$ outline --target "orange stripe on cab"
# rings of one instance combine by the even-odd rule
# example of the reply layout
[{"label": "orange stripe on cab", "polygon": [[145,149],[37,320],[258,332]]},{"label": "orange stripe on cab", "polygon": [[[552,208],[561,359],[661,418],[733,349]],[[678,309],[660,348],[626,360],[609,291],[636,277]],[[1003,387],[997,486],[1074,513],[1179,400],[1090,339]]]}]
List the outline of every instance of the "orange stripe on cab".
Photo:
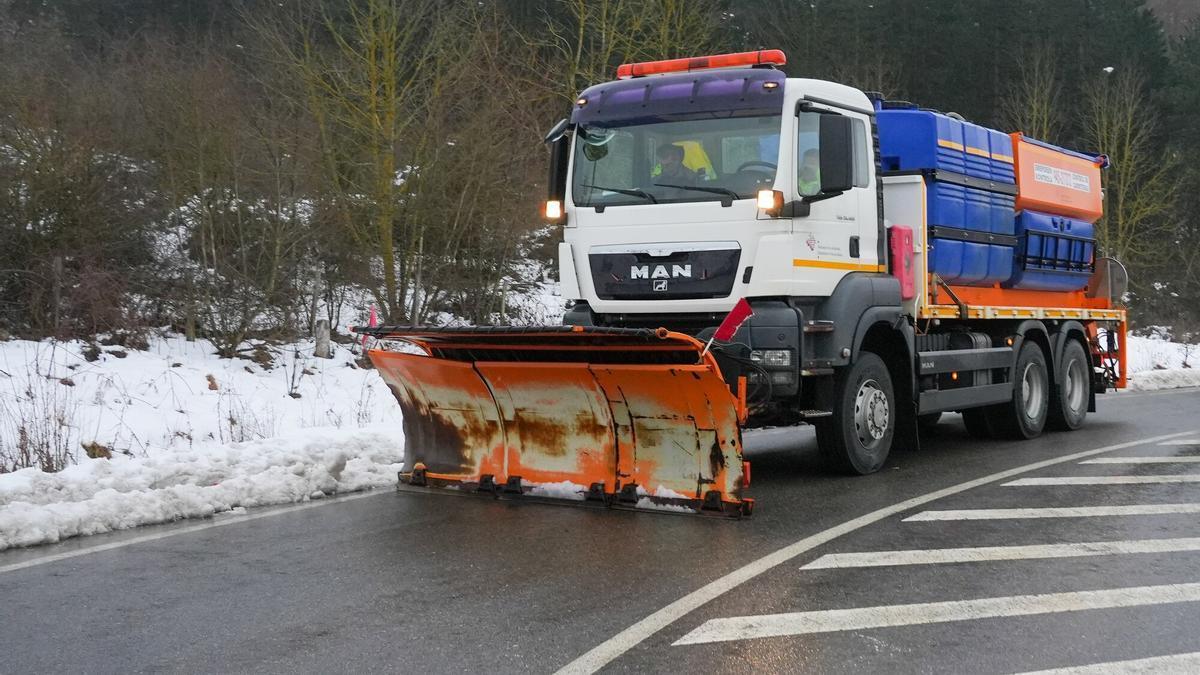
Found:
[{"label": "orange stripe on cab", "polygon": [[868,264],[834,261],[794,259],[792,264],[796,267],[808,267],[812,268],[854,271],[875,272],[884,271],[884,266],[876,264]]}]

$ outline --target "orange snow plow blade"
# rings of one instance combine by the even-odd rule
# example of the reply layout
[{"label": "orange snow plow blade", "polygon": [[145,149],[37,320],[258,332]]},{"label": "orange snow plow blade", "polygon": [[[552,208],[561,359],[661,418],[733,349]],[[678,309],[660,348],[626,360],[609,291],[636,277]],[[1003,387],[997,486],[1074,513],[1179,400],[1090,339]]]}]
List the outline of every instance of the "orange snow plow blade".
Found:
[{"label": "orange snow plow blade", "polygon": [[400,480],[411,485],[473,489],[497,494],[596,501],[609,505],[721,512],[737,516],[750,514],[754,501],[742,498],[743,468],[739,422],[744,408],[725,382],[711,354],[702,356],[703,344],[687,335],[660,330],[565,327],[523,328],[485,328],[359,327],[354,330],[387,341],[402,341],[420,349],[401,351],[380,348],[369,350],[370,358],[404,410],[405,468]]}]

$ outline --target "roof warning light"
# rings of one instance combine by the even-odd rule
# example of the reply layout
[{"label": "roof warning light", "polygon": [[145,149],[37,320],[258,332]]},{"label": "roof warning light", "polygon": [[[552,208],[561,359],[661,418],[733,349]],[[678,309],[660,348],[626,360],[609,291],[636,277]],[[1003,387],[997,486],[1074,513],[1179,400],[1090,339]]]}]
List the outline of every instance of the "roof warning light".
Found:
[{"label": "roof warning light", "polygon": [[746,52],[635,63],[628,63],[618,66],[617,79],[625,79],[650,75],[718,68],[749,66],[782,66],[786,64],[786,57],[783,51],[775,49]]}]

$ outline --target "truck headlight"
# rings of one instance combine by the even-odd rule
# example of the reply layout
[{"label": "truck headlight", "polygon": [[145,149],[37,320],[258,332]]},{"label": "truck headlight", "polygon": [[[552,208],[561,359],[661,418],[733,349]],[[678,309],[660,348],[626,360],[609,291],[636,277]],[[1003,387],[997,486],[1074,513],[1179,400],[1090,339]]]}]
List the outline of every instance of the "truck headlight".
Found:
[{"label": "truck headlight", "polygon": [[752,350],[750,356],[752,361],[768,367],[790,367],[792,364],[791,356],[793,351],[786,349],[769,349],[765,350]]}]

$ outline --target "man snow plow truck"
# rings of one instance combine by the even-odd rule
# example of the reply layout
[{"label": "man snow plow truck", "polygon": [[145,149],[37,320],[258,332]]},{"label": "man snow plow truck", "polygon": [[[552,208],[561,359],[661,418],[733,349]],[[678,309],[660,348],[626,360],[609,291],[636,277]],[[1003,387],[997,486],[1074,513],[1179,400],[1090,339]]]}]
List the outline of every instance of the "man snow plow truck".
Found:
[{"label": "man snow plow truck", "polygon": [[1127,280],[1119,262],[1095,256],[1094,224],[1102,215],[1101,171],[1107,160],[969,123],[963,119],[831,82],[786,77],[782,51],[763,51],[622,65],[615,80],[587,88],[546,138],[552,149],[550,191],[543,215],[565,232],[559,251],[562,295],[571,302],[561,327],[448,329],[384,326],[359,331],[417,346],[416,350],[373,349],[370,357],[404,409],[406,484],[743,515],[751,511],[749,464],[742,459],[742,428],[813,423],[822,457],[837,470],[864,475],[880,470],[893,447],[917,448],[919,428],[957,410],[974,437],[1033,438],[1045,429],[1076,430],[1095,407],[1095,395],[1125,384],[1125,312],[1118,304]]}]

